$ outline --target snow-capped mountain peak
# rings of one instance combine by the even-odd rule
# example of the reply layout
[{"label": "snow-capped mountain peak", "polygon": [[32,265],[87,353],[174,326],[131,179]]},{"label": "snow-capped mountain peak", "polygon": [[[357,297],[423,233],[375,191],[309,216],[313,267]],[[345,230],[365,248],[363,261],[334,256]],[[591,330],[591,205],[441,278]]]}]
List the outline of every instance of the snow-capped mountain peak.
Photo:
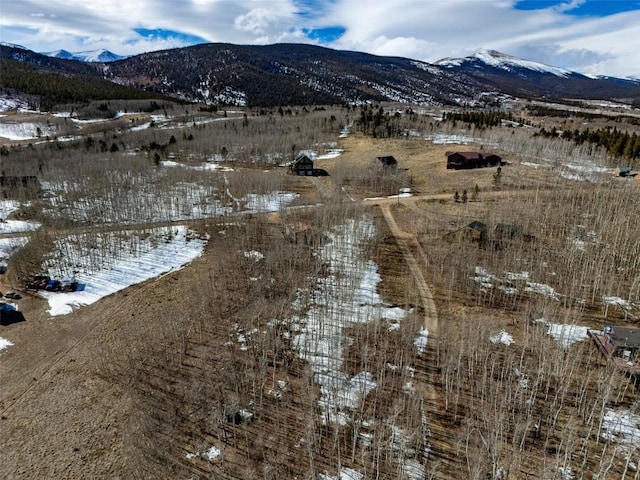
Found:
[{"label": "snow-capped mountain peak", "polygon": [[61,49],[51,52],[43,52],[44,55],[57,58],[64,59],[72,60],[75,59],[74,54],[66,50]]},{"label": "snow-capped mountain peak", "polygon": [[84,62],[110,62],[122,59],[126,57],[115,54],[114,53],[104,49],[98,49],[100,50],[95,50],[76,52],[70,52],[66,50],[60,50],[49,52],[42,52],[42,54],[47,56],[64,59],[81,61]]},{"label": "snow-capped mountain peak", "polygon": [[494,50],[482,50],[475,53],[472,57],[476,58],[489,65],[510,71],[512,68],[517,67],[538,71],[544,73],[550,73],[562,77],[566,77],[574,73],[569,70],[519,58],[498,52]]},{"label": "snow-capped mountain peak", "polygon": [[476,63],[481,62],[486,65],[511,72],[518,69],[526,69],[536,71],[542,73],[547,73],[562,77],[567,77],[576,73],[569,70],[540,63],[520,58],[502,53],[495,50],[480,50],[472,55],[462,58],[444,58],[434,63],[442,67],[450,68],[462,66],[466,63]]},{"label": "snow-capped mountain peak", "polygon": [[27,48],[21,45],[9,43],[7,42],[0,42],[0,46],[8,47],[13,48],[25,50],[29,50]]}]

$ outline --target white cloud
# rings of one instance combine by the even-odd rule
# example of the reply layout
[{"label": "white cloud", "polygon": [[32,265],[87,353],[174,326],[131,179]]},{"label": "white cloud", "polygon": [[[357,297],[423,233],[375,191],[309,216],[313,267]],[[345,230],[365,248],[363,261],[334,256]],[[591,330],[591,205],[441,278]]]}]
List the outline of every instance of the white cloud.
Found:
[{"label": "white cloud", "polygon": [[293,12],[285,12],[262,8],[256,8],[235,18],[234,25],[240,31],[252,33],[258,35],[263,35],[268,32],[273,25],[278,23],[283,20],[289,20],[293,17]]},{"label": "white cloud", "polygon": [[181,39],[143,38],[133,32],[134,28],[164,29],[200,37],[208,41],[253,44],[284,42],[320,43],[306,38],[304,30],[338,26],[345,28],[344,35],[328,46],[383,55],[401,56],[432,62],[444,57],[469,55],[480,49],[493,49],[532,60],[584,72],[619,76],[640,75],[637,53],[640,49],[640,9],[599,18],[571,15],[585,0],[568,0],[541,10],[516,10],[517,0],[455,0],[439,1],[409,0],[374,0],[364,3],[360,0],[321,0],[301,6],[292,0],[150,0],[95,2],[83,0],[4,0],[0,19],[3,41],[20,44],[37,51],[47,51],[63,48],[71,51],[106,48],[120,54],[129,54],[184,45]]}]

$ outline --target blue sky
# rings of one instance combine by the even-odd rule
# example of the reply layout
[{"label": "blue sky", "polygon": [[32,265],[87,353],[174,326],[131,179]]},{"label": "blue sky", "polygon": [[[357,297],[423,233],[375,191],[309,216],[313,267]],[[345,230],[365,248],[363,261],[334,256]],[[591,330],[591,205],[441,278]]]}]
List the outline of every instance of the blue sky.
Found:
[{"label": "blue sky", "polygon": [[368,0],[208,0],[27,0],[2,0],[0,11],[0,41],[22,45],[33,50],[43,52],[56,50],[83,51],[103,48],[125,55],[208,42],[225,42],[242,44],[309,43],[340,49],[361,51],[379,55],[400,56],[431,62],[447,57],[467,56],[481,49],[492,49],[527,59],[591,74],[640,77],[640,0]]}]

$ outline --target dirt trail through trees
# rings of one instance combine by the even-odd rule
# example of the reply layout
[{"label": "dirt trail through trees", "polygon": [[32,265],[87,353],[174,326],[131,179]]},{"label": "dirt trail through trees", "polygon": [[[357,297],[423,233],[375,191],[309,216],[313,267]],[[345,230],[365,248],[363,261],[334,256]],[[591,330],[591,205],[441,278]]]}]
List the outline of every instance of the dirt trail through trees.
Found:
[{"label": "dirt trail through trees", "polygon": [[424,311],[424,326],[429,332],[429,338],[437,337],[438,331],[438,321],[437,312],[431,291],[423,275],[420,267],[410,248],[410,243],[418,243],[413,235],[401,231],[396,222],[391,212],[389,204],[383,204],[380,207],[388,225],[403,253],[404,258],[409,267],[417,287],[421,300]]}]

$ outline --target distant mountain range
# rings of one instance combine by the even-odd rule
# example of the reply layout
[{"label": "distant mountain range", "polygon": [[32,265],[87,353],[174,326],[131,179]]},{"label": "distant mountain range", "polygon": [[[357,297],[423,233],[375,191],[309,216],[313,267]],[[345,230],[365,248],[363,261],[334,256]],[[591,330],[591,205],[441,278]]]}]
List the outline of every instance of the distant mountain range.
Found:
[{"label": "distant mountain range", "polygon": [[107,50],[103,49],[78,52],[70,52],[63,49],[50,52],[40,52],[44,55],[57,58],[87,62],[113,62],[127,57],[121,56]]},{"label": "distant mountain range", "polygon": [[307,44],[280,44],[261,46],[237,45],[216,43],[147,53],[119,59],[110,52],[83,52],[82,61],[77,60],[77,54],[61,51],[46,56],[16,46],[0,45],[0,57],[37,66],[48,71],[63,74],[89,74],[122,85],[202,103],[258,107],[391,101],[428,105],[455,105],[465,107],[496,107],[507,96],[556,100],[571,99],[598,99],[620,101],[640,105],[640,81],[610,77],[590,77],[576,72],[515,57],[491,50],[484,50],[463,58],[448,58],[431,63],[398,57],[382,57],[359,52],[335,50]]}]

